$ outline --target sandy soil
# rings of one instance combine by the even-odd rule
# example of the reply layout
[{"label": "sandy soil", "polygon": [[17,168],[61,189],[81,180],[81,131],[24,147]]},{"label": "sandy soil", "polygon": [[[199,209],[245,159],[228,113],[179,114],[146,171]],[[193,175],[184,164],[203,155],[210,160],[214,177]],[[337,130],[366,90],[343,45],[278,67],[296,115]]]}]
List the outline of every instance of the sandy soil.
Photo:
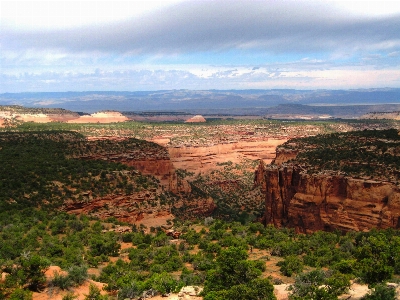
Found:
[{"label": "sandy soil", "polygon": [[81,116],[80,117],[76,119],[68,120],[67,123],[106,123],[123,122],[129,120],[129,119],[118,112],[111,112],[107,113],[96,113],[91,115],[87,115]]},{"label": "sandy soil", "polygon": [[140,220],[135,222],[136,225],[140,225],[141,224],[145,225],[148,229],[151,227],[158,227],[164,225],[166,225],[168,220],[172,220],[171,221],[175,218],[172,214],[168,213],[167,213],[163,215],[156,214],[152,215],[144,214],[144,218]]},{"label": "sandy soil", "polygon": [[16,117],[17,119],[22,121],[25,122],[46,123],[54,121],[47,115],[45,114],[21,114]]},{"label": "sandy soil", "polygon": [[363,296],[367,294],[370,290],[367,285],[363,285],[356,283],[352,283],[352,284],[347,295],[342,295],[341,299],[346,299],[353,300],[362,298]]},{"label": "sandy soil", "polygon": [[[95,113],[91,115],[86,115],[77,117],[72,115],[62,115],[54,116],[56,115],[38,114],[19,114],[15,115],[17,120],[25,122],[46,123],[58,121],[70,123],[107,123],[124,122],[130,120],[118,112],[101,112],[99,113]],[[11,117],[11,114],[2,114],[7,118]],[[0,128],[3,124],[3,118],[0,118]]]},{"label": "sandy soil", "polygon": [[274,285],[274,293],[277,299],[278,300],[287,300],[289,295],[289,293],[288,289],[290,285],[291,284],[282,284],[280,285]]},{"label": "sandy soil", "polygon": [[[62,300],[63,296],[64,296],[69,292],[58,289],[47,288],[40,293],[33,293],[33,300]],[[70,290],[78,297],[77,300],[83,300],[89,292],[89,288],[90,284],[95,284],[101,291],[104,285],[105,284],[89,280],[87,280],[83,285],[78,287]],[[55,272],[63,274],[59,266],[50,266],[50,268],[46,271],[45,275],[47,279],[47,282],[50,282],[53,277]],[[101,294],[106,294],[103,290]]]},{"label": "sandy soil", "polygon": [[[57,289],[51,290],[53,289],[45,289],[43,292],[39,293],[33,293],[33,297],[32,300],[62,300],[63,296],[65,296],[69,292]],[[76,295],[78,300],[84,300],[85,296],[89,294],[89,290],[90,284],[93,284],[98,287],[101,291],[101,294],[106,294],[106,292],[102,290],[104,284],[90,280],[88,280],[81,286],[70,290],[75,295]]]}]

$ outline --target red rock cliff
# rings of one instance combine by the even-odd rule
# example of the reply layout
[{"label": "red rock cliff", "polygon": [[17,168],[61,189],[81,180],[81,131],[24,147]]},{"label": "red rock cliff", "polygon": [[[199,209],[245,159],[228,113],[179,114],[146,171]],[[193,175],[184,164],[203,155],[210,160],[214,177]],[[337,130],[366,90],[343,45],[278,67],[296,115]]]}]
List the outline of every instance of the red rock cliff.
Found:
[{"label": "red rock cliff", "polygon": [[[389,182],[358,179],[341,175],[337,173],[307,174],[303,168],[295,164],[267,165],[261,162],[256,172],[255,179],[255,185],[261,185],[262,189],[265,194],[265,222],[277,226],[285,226],[294,228],[299,232],[311,232],[319,230],[340,230],[344,231],[355,230],[359,231],[374,228],[400,228],[400,189],[394,184]],[[284,161],[277,153],[277,160]]]}]

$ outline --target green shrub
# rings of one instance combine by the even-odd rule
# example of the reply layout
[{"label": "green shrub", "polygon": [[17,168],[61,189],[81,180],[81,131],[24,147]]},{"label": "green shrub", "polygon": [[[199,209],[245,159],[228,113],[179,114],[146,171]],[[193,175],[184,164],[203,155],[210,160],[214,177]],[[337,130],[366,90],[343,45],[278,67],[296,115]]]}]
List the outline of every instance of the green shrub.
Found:
[{"label": "green shrub", "polygon": [[83,265],[81,266],[73,266],[68,269],[68,277],[70,278],[74,285],[80,285],[84,283],[84,282],[88,277],[88,270],[87,266]]},{"label": "green shrub", "polygon": [[325,271],[319,269],[306,273],[302,273],[296,276],[295,283],[290,287],[292,292],[289,298],[294,300],[311,299],[337,299],[337,296],[346,292],[350,285],[349,277],[340,273],[333,273],[330,271]]},{"label": "green shrub", "polygon": [[25,290],[21,288],[17,288],[10,294],[8,299],[11,300],[31,300],[32,298],[32,292],[27,290]]},{"label": "green shrub", "polygon": [[100,289],[96,286],[94,284],[90,284],[89,289],[89,294],[85,296],[84,300],[108,300],[108,296],[106,295],[101,295]]},{"label": "green shrub", "polygon": [[75,295],[71,292],[68,292],[67,294],[63,296],[62,300],[75,300],[79,297]]},{"label": "green shrub", "polygon": [[73,283],[71,279],[68,275],[62,275],[57,272],[54,272],[54,276],[51,282],[51,285],[59,288],[63,290],[69,289],[69,288],[73,286]]},{"label": "green shrub", "polygon": [[361,298],[363,300],[395,300],[396,298],[396,292],[394,288],[390,287],[385,284],[378,284],[370,293]]},{"label": "green shrub", "polygon": [[164,272],[163,272],[159,274],[153,274],[151,278],[150,279],[151,283],[151,287],[159,292],[163,295],[173,292],[177,292],[182,286],[178,283],[178,281],[173,278],[171,274]]},{"label": "green shrub", "polygon": [[384,261],[371,259],[363,259],[358,262],[359,277],[367,284],[373,284],[382,282],[392,278],[394,271],[393,267],[386,265]]},{"label": "green shrub", "polygon": [[288,276],[288,277],[292,276],[293,273],[300,273],[302,272],[304,267],[302,260],[297,256],[292,255],[285,257],[284,261],[277,262],[277,266],[280,266],[280,271],[284,276]]}]

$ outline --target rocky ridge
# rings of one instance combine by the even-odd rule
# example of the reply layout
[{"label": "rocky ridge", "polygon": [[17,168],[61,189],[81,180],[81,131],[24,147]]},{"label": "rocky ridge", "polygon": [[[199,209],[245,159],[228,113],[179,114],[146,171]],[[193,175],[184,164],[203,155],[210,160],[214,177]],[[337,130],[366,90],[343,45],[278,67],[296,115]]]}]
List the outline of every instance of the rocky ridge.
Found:
[{"label": "rocky ridge", "polygon": [[[347,231],[354,230],[359,231],[374,228],[400,228],[400,187],[394,180],[390,181],[378,176],[373,179],[363,176],[352,176],[340,170],[330,170],[324,169],[322,164],[319,168],[319,172],[315,172],[315,166],[310,173],[310,166],[299,162],[298,158],[305,150],[295,146],[290,140],[292,147],[282,147],[277,149],[276,159],[272,164],[268,165],[261,161],[255,173],[255,186],[260,186],[265,196],[265,212],[264,219],[265,223],[295,228],[299,232],[313,232],[319,230],[336,230]],[[396,151],[396,147],[390,151]]]},{"label": "rocky ridge", "polygon": [[361,116],[361,118],[366,119],[387,119],[396,120],[400,120],[400,111],[394,111],[392,112],[372,112]]},{"label": "rocky ridge", "polygon": [[192,197],[191,192],[191,186],[186,180],[177,176],[175,169],[170,159],[167,149],[154,143],[136,140],[132,141],[122,138],[114,139],[108,138],[92,139],[85,143],[86,149],[72,155],[72,157],[87,160],[103,160],[121,163],[134,168],[140,179],[141,174],[150,176],[158,184],[139,191],[134,191],[129,194],[113,194],[100,197],[93,197],[89,191],[80,201],[76,200],[65,203],[63,209],[71,213],[78,214],[83,212],[103,219],[114,217],[121,221],[132,223],[143,223],[158,226],[168,220],[174,218],[172,211],[176,212],[183,211],[184,215],[199,216],[209,216],[216,207],[214,201],[208,197]]},{"label": "rocky ridge", "polygon": [[0,127],[4,126],[4,124],[11,126],[17,122],[24,122],[47,123],[54,122],[77,123],[111,123],[129,121],[128,117],[124,116],[120,112],[112,111],[107,111],[97,112],[90,115],[89,114],[83,115],[68,110],[55,108],[56,109],[48,108],[27,108],[20,106],[0,106]]}]

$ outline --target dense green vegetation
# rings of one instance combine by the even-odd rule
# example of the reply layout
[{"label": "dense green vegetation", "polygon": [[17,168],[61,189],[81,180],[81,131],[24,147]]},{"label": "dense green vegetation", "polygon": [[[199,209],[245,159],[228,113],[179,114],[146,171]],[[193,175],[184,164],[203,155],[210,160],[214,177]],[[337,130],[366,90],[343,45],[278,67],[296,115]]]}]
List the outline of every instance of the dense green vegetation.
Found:
[{"label": "dense green vegetation", "polygon": [[[58,212],[65,201],[89,201],[88,195],[93,198],[109,194],[126,194],[157,186],[157,180],[139,174],[132,168],[122,164],[108,161],[82,158],[109,153],[140,152],[157,149],[158,145],[134,139],[126,140],[118,143],[109,141],[99,141],[87,142],[80,133],[47,131],[26,133],[16,132],[4,132],[0,136],[0,262],[6,272],[10,274],[4,284],[5,294],[12,298],[13,292],[25,295],[22,289],[40,290],[44,283],[43,273],[50,263],[69,269],[71,276],[58,276],[53,283],[57,286],[64,287],[81,283],[79,273],[85,278],[85,270],[81,268],[85,256],[86,264],[94,266],[103,261],[108,261],[108,256],[117,254],[119,250],[118,238],[113,232],[101,233],[102,225],[95,223],[92,232],[82,231],[89,223],[88,218],[78,219]],[[56,235],[64,235],[66,240],[60,242]],[[73,236],[69,241],[69,235]]]},{"label": "dense green vegetation", "polygon": [[397,129],[391,129],[387,130],[370,130],[342,133],[335,133],[327,135],[320,135],[298,139],[292,139],[281,147],[296,149],[300,151],[295,160],[298,163],[306,166],[309,173],[319,172],[327,170],[331,170],[341,172],[344,174],[356,177],[363,176],[373,179],[388,180],[396,183],[400,183],[400,136]]},{"label": "dense green vegetation", "polygon": [[[103,228],[108,228],[113,224],[89,219],[84,216],[79,217],[62,213],[50,215],[26,209],[19,214],[20,219],[1,226],[0,264],[2,271],[7,273],[6,280],[0,283],[0,299],[6,299],[22,293],[28,300],[30,291],[40,291],[45,285],[44,271],[51,265],[61,266],[65,273],[56,275],[48,285],[56,289],[69,290],[88,279],[87,268],[102,265],[101,274],[92,278],[106,284],[105,290],[112,295],[118,295],[118,299],[135,298],[147,293],[165,294],[177,291],[184,285],[204,286],[203,299],[234,299],[241,295],[241,299],[274,299],[272,292],[272,283],[280,283],[282,276],[294,277],[291,299],[335,299],[349,288],[351,278],[377,287],[376,293],[390,293],[379,286],[383,281],[400,281],[400,232],[396,230],[386,230],[343,234],[337,233],[318,232],[308,235],[299,235],[288,229],[277,229],[271,226],[265,228],[259,223],[241,224],[209,219],[205,222],[210,225],[183,223],[174,224],[183,232],[181,240],[173,242],[159,227],[150,234],[133,226],[132,232],[118,234],[112,231],[104,232]],[[266,279],[267,268],[265,263],[273,259],[281,268],[281,276],[275,275]],[[121,241],[131,246],[121,250]],[[114,262],[109,262],[112,256],[120,257]]]},{"label": "dense green vegetation", "polygon": [[58,208],[66,199],[82,200],[88,193],[93,197],[106,195],[112,193],[119,193],[128,194],[135,190],[140,190],[143,186],[148,187],[156,185],[156,182],[152,179],[133,173],[133,169],[122,164],[109,161],[79,158],[107,153],[122,153],[133,149],[140,154],[145,148],[160,147],[157,145],[134,139],[119,142],[105,141],[85,141],[80,134],[69,132],[51,132],[14,133],[10,132],[0,134],[0,211],[6,211],[38,206]]},{"label": "dense green vegetation", "polygon": [[[48,288],[71,291],[63,299],[74,299],[73,288],[91,278],[106,284],[105,289],[110,295],[105,297],[92,285],[86,299],[116,299],[137,298],[145,294],[166,294],[177,291],[184,285],[204,286],[203,299],[274,299],[272,283],[291,282],[291,299],[335,299],[347,290],[352,279],[376,288],[364,299],[394,299],[394,291],[383,283],[389,281],[400,282],[400,231],[392,229],[379,231],[339,233],[318,232],[307,235],[296,234],[293,230],[285,228],[279,229],[251,221],[255,218],[244,215],[236,223],[208,218],[192,222],[175,220],[175,228],[182,232],[181,240],[172,240],[162,229],[131,226],[132,232],[117,233],[109,229],[122,224],[115,219],[101,220],[85,215],[70,215],[58,210],[65,200],[83,201],[88,193],[100,196],[112,193],[127,195],[133,191],[157,186],[157,180],[139,174],[125,165],[101,160],[83,159],[106,153],[116,153],[158,147],[154,144],[132,139],[119,143],[107,141],[86,142],[78,132],[8,132],[0,134],[0,270],[5,273],[5,279],[0,282],[0,299],[31,299],[32,293]],[[378,132],[366,132],[318,137],[299,140],[310,155],[319,149],[310,145],[338,143],[346,150],[347,143],[366,144],[366,153],[380,150],[389,171],[399,167],[399,162],[390,160],[397,155],[399,138],[392,130]],[[238,202],[240,189],[251,180],[251,174],[237,165],[228,162],[220,165],[221,170],[206,176],[200,176],[191,183],[195,193],[206,193],[221,200],[231,198]],[[63,273],[57,273],[49,283],[43,274],[51,265],[61,266]],[[222,218],[240,208],[220,206],[217,216]],[[270,274],[267,266],[272,260],[280,270],[280,274]],[[225,176],[225,191],[208,183],[218,181]],[[87,273],[90,267],[102,270],[97,276]],[[177,175],[184,177],[193,175],[181,170]],[[255,215],[256,209],[244,212]]]}]

